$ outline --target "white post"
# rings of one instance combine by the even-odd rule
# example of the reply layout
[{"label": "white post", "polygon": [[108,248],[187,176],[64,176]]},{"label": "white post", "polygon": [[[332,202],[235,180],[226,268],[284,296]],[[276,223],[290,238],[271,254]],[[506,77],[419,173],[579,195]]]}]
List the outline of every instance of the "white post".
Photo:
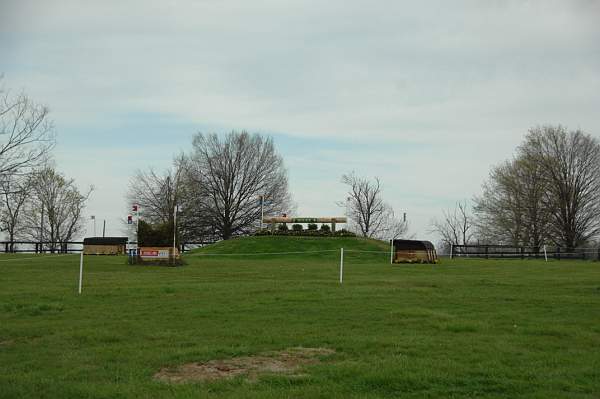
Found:
[{"label": "white post", "polygon": [[390,249],[390,264],[393,264],[393,262],[394,248],[393,239],[391,239],[390,242],[391,242]]},{"label": "white post", "polygon": [[453,245],[451,242],[450,255],[450,259],[453,259]]},{"label": "white post", "polygon": [[175,205],[174,210],[174,215],[173,213],[174,219],[173,226],[174,230],[173,235],[173,257],[175,256],[176,248],[176,238],[177,224],[176,226],[177,220],[177,211],[178,207],[179,206]]},{"label": "white post", "polygon": [[82,288],[83,270],[83,264],[84,254],[83,249],[80,256],[80,267],[79,280],[79,284],[78,291],[80,295],[82,292]]},{"label": "white post", "polygon": [[260,226],[260,230],[264,229],[263,228],[264,210],[264,195],[262,195],[260,196],[261,202],[261,213]]},{"label": "white post", "polygon": [[340,255],[340,284],[344,283],[343,282],[343,272],[344,254],[344,250],[345,249],[341,248]]},{"label": "white post", "polygon": [[547,252],[546,245],[544,245],[544,249],[545,261],[548,262]]}]

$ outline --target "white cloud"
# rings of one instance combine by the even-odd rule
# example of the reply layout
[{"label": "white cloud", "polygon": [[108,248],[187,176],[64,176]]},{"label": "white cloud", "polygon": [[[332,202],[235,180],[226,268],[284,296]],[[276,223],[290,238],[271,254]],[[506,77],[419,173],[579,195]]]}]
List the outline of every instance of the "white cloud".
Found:
[{"label": "white cloud", "polygon": [[[327,154],[331,175],[318,181],[305,181],[304,169],[296,176],[294,168],[306,168],[308,175],[321,167],[310,155],[308,164],[290,158],[291,179],[306,212],[325,212],[307,192],[307,186],[323,187],[339,179],[339,172],[353,169],[391,181],[389,192],[398,207],[420,208],[423,215],[439,210],[422,206],[423,202],[446,202],[473,196],[491,165],[509,156],[528,127],[542,123],[560,123],[600,134],[597,111],[600,107],[600,3],[587,1],[428,2],[290,1],[120,1],[90,2],[50,0],[44,1],[3,1],[0,20],[0,46],[5,57],[0,67],[13,87],[22,87],[35,98],[50,105],[59,130],[86,133],[87,127],[115,126],[129,114],[155,115],[192,125],[277,132],[318,141],[323,138],[356,143],[356,148]],[[408,143],[428,149],[402,152],[403,159],[393,156]],[[183,134],[171,129],[164,133],[180,143]],[[376,142],[386,149],[382,154],[363,145]],[[322,201],[330,205],[335,199],[333,193],[324,193]],[[426,231],[425,215],[415,228]],[[124,136],[145,132],[123,130]],[[65,137],[65,151],[74,151]],[[117,194],[122,183],[112,180]],[[120,154],[101,154],[116,160]]]}]

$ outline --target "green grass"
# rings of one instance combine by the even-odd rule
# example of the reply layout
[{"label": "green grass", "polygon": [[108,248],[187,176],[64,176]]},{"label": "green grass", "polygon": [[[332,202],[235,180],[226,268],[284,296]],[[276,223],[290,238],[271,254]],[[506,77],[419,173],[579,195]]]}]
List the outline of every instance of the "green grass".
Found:
[{"label": "green grass", "polygon": [[[563,261],[555,262],[508,260],[445,260],[439,265],[388,265],[387,244],[353,239],[331,239],[264,237],[231,241],[199,250],[186,257],[187,265],[179,268],[127,266],[123,257],[86,257],[83,295],[77,296],[78,256],[46,257],[0,263],[0,398],[393,398],[397,397],[418,398],[599,398],[600,394],[600,262]],[[151,378],[162,367],[252,354],[298,346],[333,348],[337,353],[325,362],[306,367],[306,379],[267,375],[254,384],[240,380],[168,386]],[[293,252],[303,250],[336,250],[319,254],[266,256],[214,256],[209,253]],[[338,282],[340,248],[377,252],[346,252],[344,284]]]}]

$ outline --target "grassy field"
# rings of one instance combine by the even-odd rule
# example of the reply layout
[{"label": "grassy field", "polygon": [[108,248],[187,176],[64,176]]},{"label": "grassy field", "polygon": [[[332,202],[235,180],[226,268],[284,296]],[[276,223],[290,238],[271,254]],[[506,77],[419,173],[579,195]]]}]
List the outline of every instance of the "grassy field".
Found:
[{"label": "grassy field", "polygon": [[[600,263],[576,261],[443,260],[440,265],[389,265],[386,244],[362,240],[265,237],[218,244],[186,256],[187,266],[176,268],[126,265],[124,257],[86,257],[83,295],[77,296],[78,256],[50,257],[0,257],[0,398],[450,398],[600,398]],[[265,374],[251,383],[242,377],[229,380],[171,385],[152,378],[160,369],[188,363],[255,355],[295,347],[335,349],[334,354],[303,368],[301,376]],[[344,285],[338,284],[339,247],[346,249]],[[333,251],[307,254],[251,255],[255,252],[290,252],[305,251]]]}]

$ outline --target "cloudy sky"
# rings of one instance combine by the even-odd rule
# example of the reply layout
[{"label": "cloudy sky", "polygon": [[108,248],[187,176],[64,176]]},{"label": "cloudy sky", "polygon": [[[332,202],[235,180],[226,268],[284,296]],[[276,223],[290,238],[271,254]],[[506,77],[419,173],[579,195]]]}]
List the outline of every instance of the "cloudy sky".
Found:
[{"label": "cloudy sky", "polygon": [[128,207],[124,198],[128,181],[136,169],[169,167],[174,154],[189,149],[192,135],[198,131],[222,133],[240,129],[272,135],[289,169],[290,185],[301,216],[321,216],[342,214],[335,202],[346,197],[339,176],[353,170],[363,176],[379,176],[384,184],[384,197],[399,213],[407,212],[413,234],[430,239],[429,222],[446,207],[477,194],[492,165],[510,157],[529,127],[541,124],[562,124],[600,137],[600,1],[340,1],[240,1],[218,0],[160,1],[0,0],[0,67],[5,87],[24,91],[37,101],[49,106],[59,139],[55,152],[56,166],[83,187],[93,184],[96,188],[86,213],[107,220],[109,234],[121,234]]}]

